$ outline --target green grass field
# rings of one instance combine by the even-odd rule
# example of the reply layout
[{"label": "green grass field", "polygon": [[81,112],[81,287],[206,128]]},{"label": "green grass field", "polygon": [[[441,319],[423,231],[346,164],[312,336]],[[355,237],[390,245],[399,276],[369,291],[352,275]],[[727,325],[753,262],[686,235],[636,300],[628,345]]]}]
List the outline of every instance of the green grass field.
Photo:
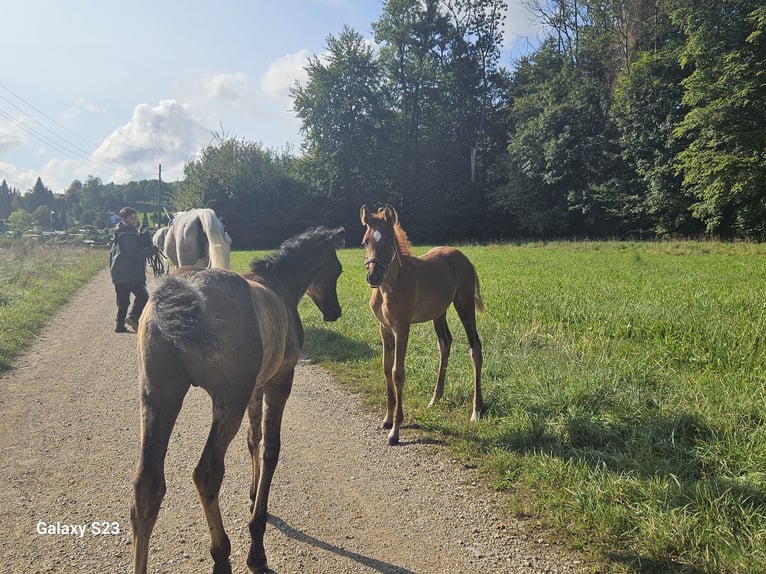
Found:
[{"label": "green grass field", "polygon": [[[438,365],[437,343],[430,324],[417,325],[410,340],[405,391],[406,423],[444,435],[465,464],[486,469],[496,488],[507,491],[510,508],[520,514],[539,516],[544,524],[567,533],[571,542],[609,559],[616,570],[672,572],[759,572],[766,563],[766,318],[766,245],[692,242],[648,243],[592,243],[588,242],[461,247],[478,268],[487,312],[478,319],[484,347],[484,389],[488,412],[478,426],[469,423],[472,386],[466,339],[454,310],[448,316],[454,340],[443,404],[427,410]],[[304,298],[301,308],[308,334],[305,350],[355,392],[360,391],[383,416],[384,392],[377,322],[368,309],[362,249],[345,249],[339,254],[345,269],[338,286],[344,314],[336,324],[324,324],[317,310]],[[243,270],[253,253],[235,253],[232,267]]]},{"label": "green grass field", "polygon": [[0,247],[0,372],[10,368],[13,360],[27,347],[33,338],[50,319],[59,307],[69,300],[76,291],[99,270],[108,266],[108,252],[104,250],[29,242],[4,242]]}]

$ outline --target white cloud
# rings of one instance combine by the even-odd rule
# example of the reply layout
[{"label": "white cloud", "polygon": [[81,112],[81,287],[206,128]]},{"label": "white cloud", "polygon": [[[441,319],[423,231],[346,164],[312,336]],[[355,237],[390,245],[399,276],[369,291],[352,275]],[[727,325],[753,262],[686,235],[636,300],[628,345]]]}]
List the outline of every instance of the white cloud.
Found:
[{"label": "white cloud", "polygon": [[230,101],[234,102],[242,100],[246,98],[253,93],[254,89],[250,78],[247,74],[241,73],[223,73],[206,77],[201,82],[204,95],[206,99],[214,101]]},{"label": "white cloud", "polygon": [[9,185],[14,186],[14,178],[17,172],[16,166],[12,164],[0,161],[0,181],[5,179]]},{"label": "white cloud", "polygon": [[71,122],[78,119],[85,114],[88,115],[96,115],[103,116],[107,111],[102,107],[89,102],[83,98],[78,98],[75,103],[75,105],[66,109],[62,115],[62,119],[66,122]]},{"label": "white cloud", "polygon": [[304,84],[308,77],[305,68],[311,53],[306,49],[301,50],[284,56],[271,63],[271,64],[261,79],[261,88],[264,94],[274,99],[285,99],[289,98],[289,91],[295,84],[296,80]]},{"label": "white cloud", "polygon": [[0,126],[0,154],[5,153],[21,146],[25,143],[25,138],[22,129],[16,123],[5,123]]},{"label": "white cloud", "polygon": [[117,182],[152,177],[156,176],[158,164],[161,164],[168,180],[181,179],[184,163],[193,158],[210,140],[211,132],[199,119],[191,114],[187,107],[174,100],[164,100],[154,107],[144,104],[137,105],[129,122],[118,128],[105,139],[93,155],[93,159],[101,164],[107,164],[113,167],[114,173],[111,179]]}]

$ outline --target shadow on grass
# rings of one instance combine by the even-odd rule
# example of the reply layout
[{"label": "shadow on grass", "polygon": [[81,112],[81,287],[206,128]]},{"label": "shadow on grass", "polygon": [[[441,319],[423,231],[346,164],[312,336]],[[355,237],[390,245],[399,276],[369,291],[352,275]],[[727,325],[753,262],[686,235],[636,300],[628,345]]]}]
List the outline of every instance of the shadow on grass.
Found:
[{"label": "shadow on grass", "polygon": [[369,359],[376,356],[376,351],[366,343],[346,337],[333,330],[313,327],[306,327],[305,334],[304,352],[318,362],[330,361],[342,363],[344,362]]},{"label": "shadow on grass", "polygon": [[626,565],[636,572],[640,572],[644,574],[704,574],[709,571],[687,565],[682,565],[662,560],[658,560],[627,553],[610,553],[607,558],[614,563]]},{"label": "shadow on grass", "polygon": [[[677,485],[664,502],[670,511],[705,501],[742,506],[760,514],[766,512],[766,494],[761,488],[729,477],[719,476],[700,455],[723,432],[708,425],[696,414],[682,411],[670,414],[660,412],[656,407],[637,413],[620,413],[608,408],[580,408],[576,414],[557,407],[537,404],[527,407],[524,423],[517,421],[502,428],[502,419],[497,419],[498,425],[487,433],[463,427],[439,428],[441,432],[467,444],[469,451],[486,452],[499,448],[522,455],[544,455],[587,467],[595,473],[605,472],[618,476],[629,476],[650,481],[654,478],[664,478]],[[625,547],[604,554],[616,564],[624,564],[631,572],[700,574],[710,570],[678,561],[674,556],[675,550],[669,547],[667,555],[653,556]]]}]

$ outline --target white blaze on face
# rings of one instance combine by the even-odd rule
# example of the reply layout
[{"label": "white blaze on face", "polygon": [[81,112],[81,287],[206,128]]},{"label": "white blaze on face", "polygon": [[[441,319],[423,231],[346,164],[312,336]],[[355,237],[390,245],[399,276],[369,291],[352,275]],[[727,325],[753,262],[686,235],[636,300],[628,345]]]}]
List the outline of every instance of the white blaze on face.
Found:
[{"label": "white blaze on face", "polygon": [[373,237],[376,242],[378,242],[381,240],[382,236],[382,234],[377,230],[375,230],[373,234]]}]

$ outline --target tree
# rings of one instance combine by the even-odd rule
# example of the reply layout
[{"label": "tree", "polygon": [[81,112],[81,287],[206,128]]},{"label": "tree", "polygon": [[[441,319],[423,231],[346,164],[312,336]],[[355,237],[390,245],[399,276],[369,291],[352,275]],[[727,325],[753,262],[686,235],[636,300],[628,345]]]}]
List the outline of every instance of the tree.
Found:
[{"label": "tree", "polygon": [[34,186],[25,196],[26,210],[33,213],[38,207],[43,206],[49,207],[54,202],[53,192],[44,185],[40,177],[38,177]]},{"label": "tree", "polygon": [[502,35],[502,21],[505,10],[505,2],[486,0],[389,0],[384,4],[382,16],[373,26],[380,49],[380,61],[384,76],[384,88],[392,112],[391,137],[391,203],[396,204],[403,219],[409,222],[416,240],[440,241],[450,237],[483,236],[486,232],[486,188],[491,168],[503,147],[504,134],[496,128],[505,120],[499,111],[505,106],[507,77],[498,66]]},{"label": "tree", "polygon": [[704,222],[708,231],[727,236],[735,235],[763,237],[766,233],[766,135],[763,112],[766,107],[766,9],[760,0],[696,0],[692,2],[678,2],[672,14],[673,20],[684,29],[687,40],[681,55],[681,64],[691,72],[683,82],[683,102],[688,111],[674,133],[687,144],[678,155],[678,171],[682,175],[684,188],[696,198],[693,213]]},{"label": "tree", "polygon": [[306,188],[291,174],[289,157],[279,155],[257,144],[221,135],[202,151],[199,159],[185,164],[184,179],[174,192],[172,201],[175,209],[182,210],[200,207],[211,207],[224,223],[237,248],[272,248],[287,238],[313,225],[334,223],[326,218],[326,211],[309,209]]},{"label": "tree", "polygon": [[53,225],[53,214],[50,207],[47,205],[41,205],[36,208],[32,214],[34,223],[42,230],[48,230],[52,231]]},{"label": "tree", "polygon": [[445,5],[454,34],[451,44],[451,60],[448,71],[453,92],[452,107],[457,114],[470,151],[470,182],[476,183],[477,156],[486,144],[487,126],[500,101],[501,94],[498,89],[503,79],[498,67],[503,39],[503,24],[508,7],[504,0],[446,0]]},{"label": "tree", "polygon": [[98,213],[106,210],[107,206],[107,201],[103,183],[99,177],[88,176],[80,191],[80,202],[83,210],[92,210]]},{"label": "tree", "polygon": [[301,165],[307,180],[327,206],[336,221],[347,226],[359,224],[356,219],[359,206],[364,202],[359,196],[380,197],[388,194],[388,174],[390,148],[388,141],[391,115],[385,104],[381,81],[381,69],[372,49],[360,34],[347,27],[338,37],[328,36],[326,53],[319,57],[311,58],[307,66],[308,79],[305,85],[295,87],[292,92],[294,110],[301,121],[301,130],[305,137],[304,156]]},{"label": "tree", "polygon": [[684,149],[681,141],[674,134],[684,115],[681,83],[685,75],[678,61],[679,42],[672,42],[657,51],[646,52],[634,62],[629,73],[624,73],[619,79],[611,112],[620,130],[624,156],[643,184],[643,204],[653,232],[657,235],[694,235],[704,232],[704,227],[693,216],[691,207],[694,201],[693,195],[682,188],[682,179],[677,173],[675,161],[678,154]]},{"label": "tree", "polygon": [[604,235],[640,232],[645,225],[640,207],[640,198],[628,166],[622,160],[617,129],[607,114],[608,98],[601,88],[601,84],[572,64],[568,57],[558,51],[554,39],[550,39],[532,56],[521,61],[513,83],[512,127],[509,139],[507,162],[507,183],[494,191],[495,204],[513,217],[516,234],[539,236]]},{"label": "tree", "polygon": [[8,218],[12,210],[12,204],[14,191],[9,186],[4,178],[0,184],[0,220],[4,220]]},{"label": "tree", "polygon": [[7,219],[7,223],[9,228],[14,234],[16,237],[20,237],[23,233],[25,231],[31,227],[33,223],[33,215],[24,210],[18,209],[11,213]]}]

